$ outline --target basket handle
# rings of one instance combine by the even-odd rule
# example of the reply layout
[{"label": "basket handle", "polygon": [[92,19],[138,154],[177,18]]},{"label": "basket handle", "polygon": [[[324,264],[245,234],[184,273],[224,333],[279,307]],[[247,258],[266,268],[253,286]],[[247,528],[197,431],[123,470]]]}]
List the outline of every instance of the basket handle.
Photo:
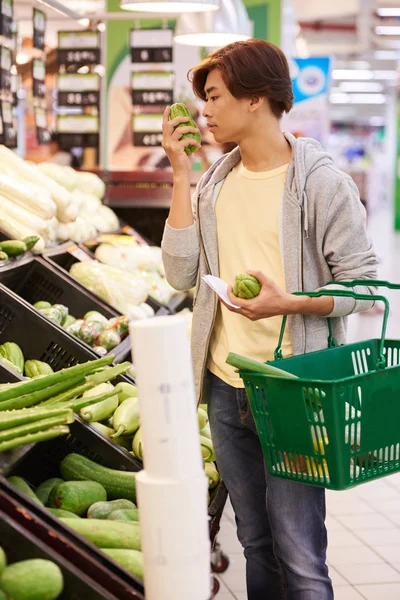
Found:
[{"label": "basket handle", "polygon": [[[347,290],[328,290],[324,289],[313,292],[294,292],[292,295],[314,297],[328,296],[335,297],[350,297],[357,300],[376,301],[382,301],[385,306],[379,350],[379,358],[377,362],[377,370],[386,368],[386,359],[383,351],[384,347],[387,324],[390,306],[386,296],[367,294],[359,294],[353,291]],[[348,287],[370,284],[375,287],[387,287],[393,289],[400,289],[400,284],[393,284],[387,281],[379,280],[365,280],[356,280],[345,282],[330,282],[331,284],[342,285]],[[287,321],[286,314],[283,318],[277,349],[275,349],[274,355],[275,361],[283,358],[281,348]],[[329,349],[338,345],[333,337],[331,319],[327,316],[329,332],[328,345]]]}]

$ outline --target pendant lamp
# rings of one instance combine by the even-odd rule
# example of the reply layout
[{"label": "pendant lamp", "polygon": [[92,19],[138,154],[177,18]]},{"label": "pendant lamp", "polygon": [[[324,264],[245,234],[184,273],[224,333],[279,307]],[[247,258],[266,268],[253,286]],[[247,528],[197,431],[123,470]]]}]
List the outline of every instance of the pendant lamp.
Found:
[{"label": "pendant lamp", "polygon": [[219,6],[219,0],[120,0],[120,8],[125,10],[132,11],[150,13],[179,13],[177,14],[186,13],[218,10]]}]

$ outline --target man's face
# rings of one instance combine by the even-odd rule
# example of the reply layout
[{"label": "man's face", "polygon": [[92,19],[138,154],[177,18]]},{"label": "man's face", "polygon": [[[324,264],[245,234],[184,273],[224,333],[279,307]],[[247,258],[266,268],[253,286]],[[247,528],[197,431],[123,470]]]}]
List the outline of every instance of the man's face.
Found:
[{"label": "man's face", "polygon": [[217,143],[235,142],[238,144],[246,132],[249,117],[251,116],[248,110],[249,99],[236,99],[230,92],[224,81],[220,70],[214,69],[208,75],[205,86],[205,91],[207,100],[203,112],[203,116],[207,119],[207,123],[211,132],[214,136]]}]

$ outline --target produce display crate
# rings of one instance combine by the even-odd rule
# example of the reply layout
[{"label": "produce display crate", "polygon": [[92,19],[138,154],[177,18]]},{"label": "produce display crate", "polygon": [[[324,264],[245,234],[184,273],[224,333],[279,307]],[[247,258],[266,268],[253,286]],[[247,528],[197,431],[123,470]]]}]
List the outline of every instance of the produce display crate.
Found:
[{"label": "produce display crate", "polygon": [[167,305],[167,309],[173,314],[179,313],[181,311],[186,308],[193,310],[193,297],[189,293],[183,292],[178,292],[173,296]]},{"label": "produce display crate", "polygon": [[[63,574],[64,588],[58,600],[118,600],[118,597],[104,589],[93,579],[73,565],[64,557],[64,553],[57,552],[33,533],[29,531],[11,516],[15,513],[15,506],[10,499],[0,490],[0,536],[1,544],[6,553],[9,564],[30,559],[43,559],[51,561],[59,566]],[[5,508],[9,512],[3,512],[1,508]]]},{"label": "produce display crate", "polygon": [[[0,269],[0,283],[5,285],[31,305],[40,300],[48,301],[52,304],[60,303],[68,307],[71,314],[78,318],[82,317],[87,312],[91,310],[97,310],[107,318],[118,317],[120,313],[93,294],[61,270],[56,268],[42,258],[38,257],[10,265],[8,269]],[[115,355],[115,362],[122,362],[130,352],[130,341],[128,337],[109,353]],[[87,344],[78,338],[71,336],[78,342],[96,355],[100,356]],[[65,329],[59,328],[65,333]]]},{"label": "produce display crate", "polygon": [[[76,452],[110,468],[136,472],[143,466],[128,453],[103,436],[95,429],[82,422],[77,416],[75,422],[70,425],[70,435],[34,445],[18,460],[7,469],[6,476],[17,475],[25,479],[34,488],[47,478],[59,476],[59,465],[63,458],[71,452]],[[106,589],[113,590],[119,600],[132,599],[141,599],[143,592],[143,583],[134,577],[104,554],[100,550],[63,524],[58,518],[11,486],[4,478],[0,477],[0,492],[5,489],[10,496],[10,486],[13,495],[22,506],[26,506],[45,526],[32,522],[32,528],[27,525],[30,530],[34,529],[38,535],[46,537],[50,546],[57,550],[60,542],[59,535],[74,547],[79,548],[78,552],[69,552],[67,558],[79,568],[87,572],[85,564],[88,560],[108,575],[110,580],[109,584],[101,583]],[[59,536],[47,536],[47,527],[51,527]]]},{"label": "produce display crate", "polygon": [[[59,246],[47,250],[43,253],[43,257],[52,265],[63,272],[69,273],[71,266],[76,263],[85,260],[93,260],[93,255],[91,252],[80,247],[72,242],[67,242]],[[151,305],[157,316],[159,310],[164,306],[149,296],[146,302],[150,307]],[[83,290],[87,292],[87,288],[78,282],[74,282]],[[105,304],[112,310],[116,310],[107,303],[101,301]]]}]

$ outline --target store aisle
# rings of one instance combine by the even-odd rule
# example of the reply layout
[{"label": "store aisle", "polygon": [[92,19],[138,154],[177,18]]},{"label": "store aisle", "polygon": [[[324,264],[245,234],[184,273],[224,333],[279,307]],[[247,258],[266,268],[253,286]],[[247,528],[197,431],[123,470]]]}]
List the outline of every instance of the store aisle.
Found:
[{"label": "store aisle", "polygon": [[[329,541],[328,560],[335,590],[335,600],[398,600],[400,596],[400,473],[345,492],[328,492],[327,496]],[[222,549],[230,557],[230,568],[220,577],[221,589],[216,598],[220,600],[247,600],[245,581],[245,563],[241,548],[236,536],[232,506],[228,504],[223,517],[219,539]],[[392,216],[388,210],[383,209],[369,220],[369,231],[380,259],[379,278],[400,282],[400,235],[392,232]],[[349,341],[381,336],[382,313],[373,312],[352,317],[349,323]],[[387,337],[400,338],[400,311],[399,292],[383,291],[392,303]]]}]

